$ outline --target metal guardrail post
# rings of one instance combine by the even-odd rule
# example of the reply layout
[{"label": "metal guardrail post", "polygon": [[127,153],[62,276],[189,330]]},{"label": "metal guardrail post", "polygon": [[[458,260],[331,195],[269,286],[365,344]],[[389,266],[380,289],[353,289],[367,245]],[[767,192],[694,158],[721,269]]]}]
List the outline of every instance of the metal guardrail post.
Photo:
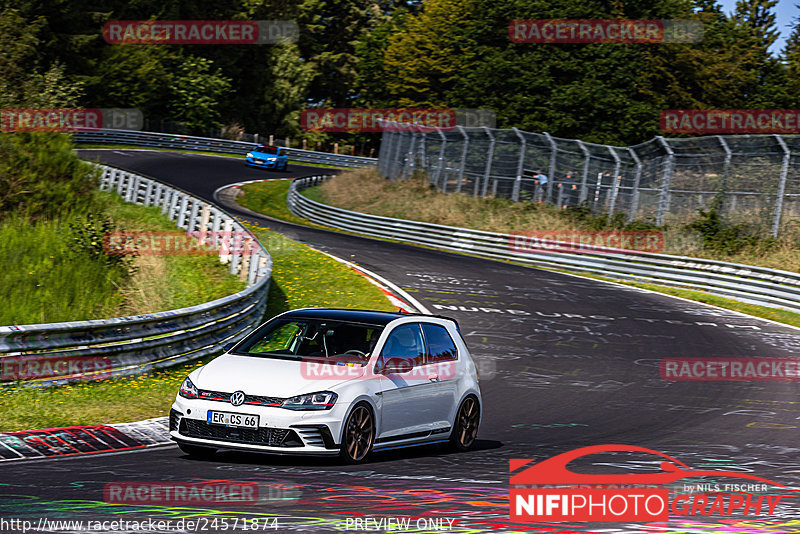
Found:
[{"label": "metal guardrail post", "polygon": [[177,190],[173,190],[171,196],[168,210],[166,215],[171,219],[177,220],[177,216],[176,211],[178,208],[178,204],[180,200],[181,193]]},{"label": "metal guardrail post", "polygon": [[633,221],[637,213],[639,200],[639,189],[643,167],[640,159],[633,148],[627,148],[630,154],[635,163],[634,180],[632,187],[632,192],[631,203],[628,216],[628,222]]},{"label": "metal guardrail post", "polygon": [[486,197],[488,192],[488,185],[494,154],[495,142],[495,138],[488,127],[484,126],[482,128],[490,139],[489,148],[487,154],[487,161],[484,174],[483,183],[482,193],[482,197]]},{"label": "metal guardrail post", "polygon": [[189,218],[187,222],[187,231],[194,231],[195,229],[194,227],[197,222],[197,219],[199,211],[199,203],[195,200],[193,200]]},{"label": "metal guardrail post", "polygon": [[469,137],[465,130],[462,126],[455,127],[459,130],[464,138],[464,142],[461,156],[460,167],[458,172],[458,176],[456,192],[460,193],[462,190],[462,183],[465,170],[468,147],[469,147]]},{"label": "metal guardrail post", "polygon": [[524,170],[524,161],[526,149],[526,141],[524,137],[521,133],[518,128],[514,127],[513,130],[520,140],[520,154],[517,167],[517,174],[514,183],[512,194],[512,201],[519,201],[522,177]]},{"label": "metal guardrail post", "polygon": [[590,153],[582,141],[578,140],[577,142],[582,151],[584,155],[584,160],[581,184],[581,188],[579,196],[579,203],[580,203],[586,200],[588,195],[588,176],[589,168],[591,157]]},{"label": "metal guardrail post", "polygon": [[608,212],[609,217],[613,216],[617,196],[620,183],[620,173],[621,159],[612,146],[607,146],[615,161],[615,167],[612,179],[613,181],[611,196]]},{"label": "metal guardrail post", "polygon": [[548,169],[548,175],[547,200],[552,199],[552,193],[553,183],[555,179],[557,159],[557,153],[558,149],[557,144],[553,138],[549,133],[545,132],[543,134],[548,141],[551,147],[551,151]]},{"label": "metal guardrail post", "polygon": [[775,210],[771,231],[772,237],[778,237],[780,227],[786,184],[788,173],[788,169],[791,157],[791,152],[779,133],[774,135],[784,152],[784,155],[781,172],[778,186]]},{"label": "metal guardrail post", "polygon": [[662,178],[661,188],[658,203],[658,207],[656,219],[656,224],[660,226],[663,224],[664,217],[669,208],[670,202],[670,185],[673,173],[674,159],[674,152],[665,140],[663,136],[657,136],[657,138],[667,153],[667,159]]},{"label": "metal guardrail post", "polygon": [[179,194],[180,200],[180,205],[178,213],[177,222],[178,227],[182,228],[186,228],[186,220],[188,205],[189,200],[187,195],[183,194]]}]

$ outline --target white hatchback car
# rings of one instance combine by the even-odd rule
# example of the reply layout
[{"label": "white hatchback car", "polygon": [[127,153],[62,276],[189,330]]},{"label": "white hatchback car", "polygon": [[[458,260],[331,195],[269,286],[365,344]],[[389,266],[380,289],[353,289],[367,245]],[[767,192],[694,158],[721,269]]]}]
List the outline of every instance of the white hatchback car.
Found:
[{"label": "white hatchback car", "polygon": [[454,320],[445,317],[369,311],[328,309],[304,309],[287,312],[270,320],[220,356],[192,372],[183,383],[170,412],[170,435],[185,453],[195,456],[209,455],[221,448],[284,454],[338,455],[345,461],[353,464],[367,460],[369,452],[445,441],[458,450],[467,450],[474,442],[481,419],[481,398],[476,367]]}]

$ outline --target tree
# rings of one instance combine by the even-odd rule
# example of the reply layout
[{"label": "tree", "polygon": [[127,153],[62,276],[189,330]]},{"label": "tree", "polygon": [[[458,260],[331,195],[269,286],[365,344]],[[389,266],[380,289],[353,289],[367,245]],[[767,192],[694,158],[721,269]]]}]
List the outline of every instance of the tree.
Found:
[{"label": "tree", "polygon": [[221,126],[219,108],[219,104],[224,96],[231,90],[231,80],[224,76],[220,69],[212,70],[213,64],[209,59],[193,56],[185,56],[178,65],[171,89],[169,108],[169,119],[183,122],[191,132],[200,133],[205,133],[208,128],[217,128]]},{"label": "tree", "polygon": [[307,101],[310,85],[315,75],[315,70],[312,64],[300,57],[298,46],[292,42],[272,46],[266,66],[271,83],[264,87],[263,105],[259,108],[259,114],[262,124],[266,131],[273,132],[281,136],[291,136],[299,134],[299,116]]}]

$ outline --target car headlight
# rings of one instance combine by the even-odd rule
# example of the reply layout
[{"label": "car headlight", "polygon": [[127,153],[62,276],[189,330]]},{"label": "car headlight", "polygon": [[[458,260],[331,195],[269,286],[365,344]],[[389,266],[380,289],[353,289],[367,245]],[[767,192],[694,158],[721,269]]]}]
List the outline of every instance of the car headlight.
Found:
[{"label": "car headlight", "polygon": [[297,410],[330,410],[334,405],[338,397],[336,393],[325,391],[302,395],[295,396],[285,400],[281,405],[282,408]]},{"label": "car headlight", "polygon": [[268,158],[268,161],[273,162],[277,161],[276,160],[276,158]]},{"label": "car headlight", "polygon": [[248,152],[246,155],[246,157],[251,158],[255,157],[254,156],[252,152]]},{"label": "car headlight", "polygon": [[198,391],[196,387],[188,377],[187,377],[182,384],[179,391],[179,395],[182,397],[192,399],[198,397]]}]

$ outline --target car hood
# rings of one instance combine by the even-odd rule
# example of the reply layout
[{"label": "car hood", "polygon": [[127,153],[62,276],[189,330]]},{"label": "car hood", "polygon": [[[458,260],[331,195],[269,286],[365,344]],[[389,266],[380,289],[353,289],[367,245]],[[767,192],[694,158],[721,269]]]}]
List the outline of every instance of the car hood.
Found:
[{"label": "car hood", "polygon": [[252,155],[263,159],[272,158],[277,158],[282,156],[275,154],[273,154],[263,153],[255,151],[251,151]]},{"label": "car hood", "polygon": [[296,395],[329,390],[340,384],[364,376],[367,367],[350,367],[331,365],[321,365],[312,367],[297,361],[225,354],[204,365],[200,370],[194,383],[198,389],[229,393],[241,390],[247,394],[287,398]]}]

